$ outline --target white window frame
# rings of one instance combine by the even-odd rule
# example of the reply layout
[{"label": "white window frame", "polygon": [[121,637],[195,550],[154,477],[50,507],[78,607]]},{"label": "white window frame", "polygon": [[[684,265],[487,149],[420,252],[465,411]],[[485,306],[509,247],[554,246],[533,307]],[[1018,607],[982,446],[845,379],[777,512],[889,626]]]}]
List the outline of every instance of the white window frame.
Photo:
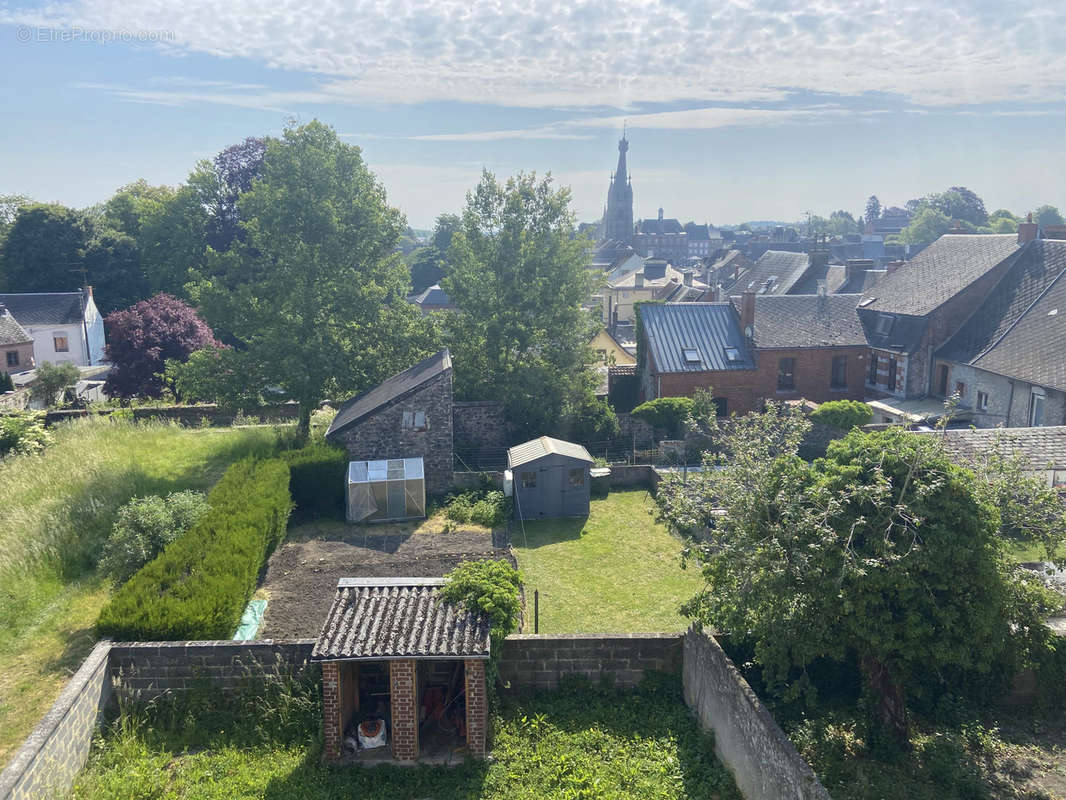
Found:
[{"label": "white window frame", "polygon": [[[1029,413],[1029,427],[1040,427],[1044,425],[1044,415],[1046,400],[1046,392],[1041,388],[1037,387],[1033,387],[1030,394]],[[1039,414],[1036,413],[1039,408]]]}]

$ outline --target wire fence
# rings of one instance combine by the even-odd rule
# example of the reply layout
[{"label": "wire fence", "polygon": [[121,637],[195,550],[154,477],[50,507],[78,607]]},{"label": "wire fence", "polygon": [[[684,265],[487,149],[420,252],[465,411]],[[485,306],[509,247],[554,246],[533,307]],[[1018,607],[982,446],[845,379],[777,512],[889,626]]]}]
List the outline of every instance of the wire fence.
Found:
[{"label": "wire fence", "polygon": [[[652,440],[642,440],[630,438],[618,438],[609,440],[593,442],[580,442],[596,460],[603,459],[607,464],[620,465],[684,466],[688,461],[683,447],[680,452],[674,449],[658,447]],[[507,448],[499,447],[481,448],[459,448],[454,451],[454,470],[459,471],[504,471],[507,467]]]}]

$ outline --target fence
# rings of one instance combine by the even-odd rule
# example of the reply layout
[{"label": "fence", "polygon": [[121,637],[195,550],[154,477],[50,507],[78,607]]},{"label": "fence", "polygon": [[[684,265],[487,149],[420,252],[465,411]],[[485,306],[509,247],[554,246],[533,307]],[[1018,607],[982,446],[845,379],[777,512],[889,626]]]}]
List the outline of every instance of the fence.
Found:
[{"label": "fence", "polygon": [[[629,438],[617,438],[610,440],[591,442],[580,442],[594,459],[603,459],[610,465],[690,466],[699,464],[699,459],[695,459],[676,449],[664,448],[649,440],[636,440]],[[482,471],[499,472],[507,468],[507,447],[489,448],[455,448],[454,453],[454,472],[475,472]]]}]

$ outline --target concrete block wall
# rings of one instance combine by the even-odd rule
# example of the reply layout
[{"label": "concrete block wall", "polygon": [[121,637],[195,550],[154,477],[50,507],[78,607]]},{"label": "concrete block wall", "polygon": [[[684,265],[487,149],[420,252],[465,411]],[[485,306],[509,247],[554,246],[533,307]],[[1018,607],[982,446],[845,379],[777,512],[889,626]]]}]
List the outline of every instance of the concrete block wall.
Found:
[{"label": "concrete block wall", "polygon": [[65,795],[87,759],[98,723],[111,698],[112,686],[109,676],[108,657],[111,643],[101,642],[96,646],[64,689],[50,711],[45,715],[0,776],[0,800],[23,800]]},{"label": "concrete block wall", "polygon": [[716,755],[730,770],[742,795],[751,800],[829,800],[828,793],[714,638],[696,624],[683,637],[683,688],[685,701],[704,728],[714,731]]},{"label": "concrete block wall", "polygon": [[499,666],[500,679],[513,691],[557,689],[562,676],[574,674],[584,675],[596,684],[602,675],[609,674],[617,688],[635,688],[641,681],[645,671],[680,673],[682,652],[681,637],[676,634],[565,634],[561,635],[511,635],[505,640]]}]

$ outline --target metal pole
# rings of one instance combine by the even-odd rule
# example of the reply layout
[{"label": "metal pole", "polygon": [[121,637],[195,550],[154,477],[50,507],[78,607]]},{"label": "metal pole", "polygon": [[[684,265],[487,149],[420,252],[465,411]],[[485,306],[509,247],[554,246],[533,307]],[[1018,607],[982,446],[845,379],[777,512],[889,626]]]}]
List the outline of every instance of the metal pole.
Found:
[{"label": "metal pole", "polygon": [[534,633],[539,635],[539,590],[534,590]]}]

